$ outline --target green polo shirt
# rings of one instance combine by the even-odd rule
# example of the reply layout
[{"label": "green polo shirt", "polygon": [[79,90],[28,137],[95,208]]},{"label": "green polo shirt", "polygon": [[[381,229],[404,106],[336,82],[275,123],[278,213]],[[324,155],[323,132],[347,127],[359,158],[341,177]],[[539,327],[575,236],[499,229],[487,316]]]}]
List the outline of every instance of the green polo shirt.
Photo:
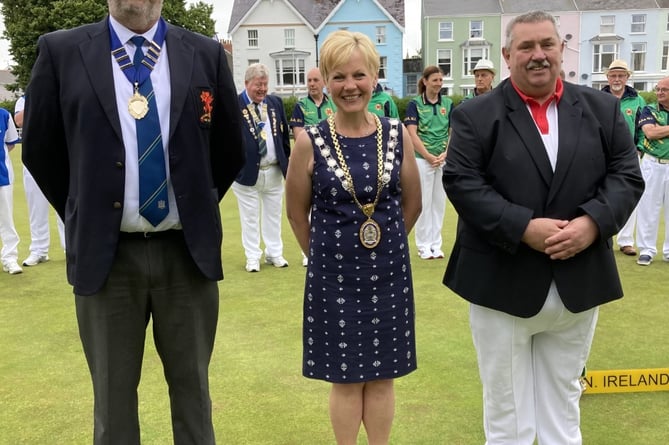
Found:
[{"label": "green polo shirt", "polygon": [[[667,125],[669,121],[669,111],[659,104],[649,104],[643,110],[639,118],[639,128],[646,124],[655,124],[663,126]],[[651,155],[659,159],[669,159],[669,137],[658,139],[649,139],[644,137],[642,151]]]},{"label": "green polo shirt", "polygon": [[[448,139],[448,132],[450,124],[450,114],[453,108],[453,103],[451,99],[440,94],[438,97],[437,102],[433,104],[428,102],[424,95],[417,96],[410,101],[407,107],[404,123],[406,126],[413,125],[418,125],[417,134],[430,154],[438,156],[444,152],[446,148]],[[415,153],[417,157],[422,158],[418,152]]]},{"label": "green polo shirt", "polygon": [[336,111],[336,106],[328,96],[324,94],[323,100],[318,107],[310,96],[305,97],[300,99],[296,104],[289,122],[289,127],[303,127],[307,125],[314,125],[326,119]]},{"label": "green polo shirt", "polygon": [[368,111],[372,112],[380,117],[399,118],[399,113],[397,107],[390,94],[384,91],[375,91],[372,96],[368,106]]}]

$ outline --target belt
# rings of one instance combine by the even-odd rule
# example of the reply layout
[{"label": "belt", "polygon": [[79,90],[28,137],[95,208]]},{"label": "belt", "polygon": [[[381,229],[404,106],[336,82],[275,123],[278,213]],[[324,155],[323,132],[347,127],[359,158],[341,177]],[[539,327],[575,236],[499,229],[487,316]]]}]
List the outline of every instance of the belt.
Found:
[{"label": "belt", "polygon": [[274,166],[276,166],[279,164],[277,163],[272,163],[268,164],[260,165],[259,168],[261,170],[266,170]]},{"label": "belt", "polygon": [[148,232],[119,232],[119,240],[141,240],[158,239],[183,238],[183,230],[173,229],[171,230]]},{"label": "belt", "polygon": [[658,158],[647,153],[643,156],[654,162],[661,164],[669,164],[669,159],[659,158]]}]

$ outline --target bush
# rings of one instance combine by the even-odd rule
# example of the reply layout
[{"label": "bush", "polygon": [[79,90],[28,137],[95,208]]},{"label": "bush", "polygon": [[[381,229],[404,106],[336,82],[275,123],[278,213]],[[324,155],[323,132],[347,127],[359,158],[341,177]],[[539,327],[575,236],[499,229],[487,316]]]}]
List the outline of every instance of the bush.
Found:
[{"label": "bush", "polygon": [[285,114],[289,121],[291,117],[295,106],[299,99],[295,96],[290,96],[288,97],[282,98]]},{"label": "bush", "polygon": [[14,111],[14,109],[17,99],[11,99],[13,100],[8,100],[0,101],[0,108],[3,108],[10,112],[13,117]]},{"label": "bush", "polygon": [[657,98],[655,92],[651,92],[639,91],[638,94],[645,100],[647,104],[655,103],[657,102]]}]

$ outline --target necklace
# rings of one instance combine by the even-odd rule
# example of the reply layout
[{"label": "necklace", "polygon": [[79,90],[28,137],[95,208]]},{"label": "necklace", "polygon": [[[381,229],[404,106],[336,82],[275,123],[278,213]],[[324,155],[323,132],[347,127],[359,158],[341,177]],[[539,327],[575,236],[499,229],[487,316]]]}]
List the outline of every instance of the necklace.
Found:
[{"label": "necklace", "polygon": [[356,194],[352,176],[341,149],[336,131],[334,114],[327,119],[334,150],[337,158],[333,159],[331,149],[326,144],[316,125],[309,128],[314,137],[314,141],[321,154],[326,160],[328,167],[340,181],[342,186],[351,196],[356,204],[368,219],[360,225],[359,237],[363,246],[369,249],[376,247],[381,239],[381,229],[379,225],[372,217],[380,198],[382,188],[390,182],[391,172],[394,166],[395,154],[394,150],[398,143],[398,132],[399,119],[390,119],[391,128],[389,132],[389,139],[384,160],[383,151],[383,135],[381,122],[377,115],[373,115],[376,123],[377,159],[377,191],[373,203],[361,204]]}]

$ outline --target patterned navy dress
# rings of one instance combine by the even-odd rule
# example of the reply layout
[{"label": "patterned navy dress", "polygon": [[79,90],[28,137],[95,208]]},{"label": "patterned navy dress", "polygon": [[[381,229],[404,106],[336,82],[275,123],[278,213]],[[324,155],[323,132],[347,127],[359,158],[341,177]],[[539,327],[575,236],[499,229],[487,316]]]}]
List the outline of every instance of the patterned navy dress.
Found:
[{"label": "patterned navy dress", "polygon": [[[338,383],[350,383],[400,377],[416,369],[414,321],[414,301],[408,242],[401,209],[401,189],[399,173],[403,156],[401,124],[381,117],[383,132],[383,156],[393,169],[384,168],[390,180],[382,189],[378,205],[372,217],[381,227],[380,243],[372,249],[363,246],[358,231],[367,219],[335,173],[334,161],[338,162],[327,120],[308,130],[314,146],[313,193],[309,255],[303,313],[303,376]],[[339,137],[341,149],[352,176],[356,195],[362,205],[374,202],[377,191],[378,170],[376,133],[360,138]],[[388,149],[390,128],[395,128],[397,145]]]}]

